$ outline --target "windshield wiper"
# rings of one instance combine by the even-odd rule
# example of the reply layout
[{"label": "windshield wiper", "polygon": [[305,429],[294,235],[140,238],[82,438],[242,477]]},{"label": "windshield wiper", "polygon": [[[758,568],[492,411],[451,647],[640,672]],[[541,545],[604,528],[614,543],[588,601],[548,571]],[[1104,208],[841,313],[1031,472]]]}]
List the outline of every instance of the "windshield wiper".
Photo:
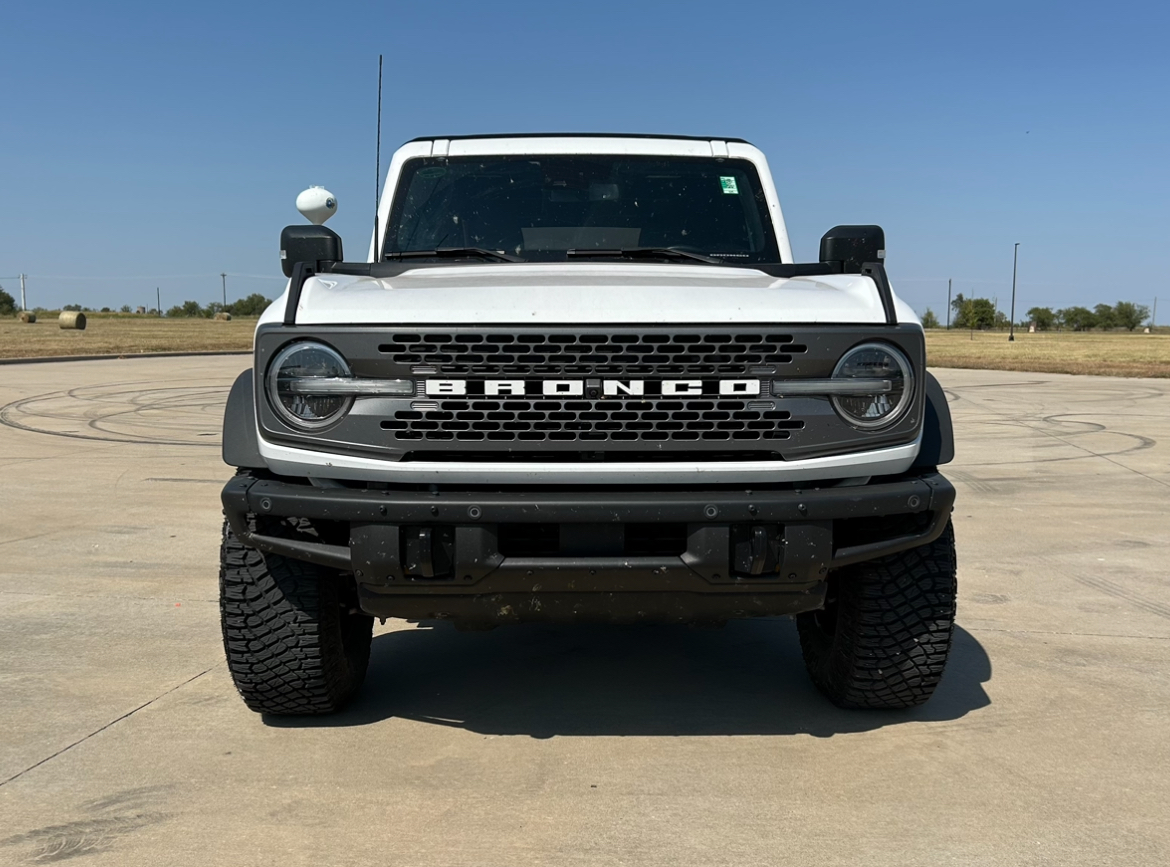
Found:
[{"label": "windshield wiper", "polygon": [[397,260],[419,258],[472,258],[477,257],[494,261],[500,261],[516,263],[526,261],[520,258],[497,251],[475,247],[443,247],[431,250],[417,250],[393,252],[386,253],[383,257],[387,260]]},{"label": "windshield wiper", "polygon": [[705,264],[722,265],[727,264],[716,258],[674,247],[637,247],[633,248],[609,249],[570,249],[566,251],[567,258],[644,258],[649,259],[658,258],[672,260],[683,260],[700,262]]}]

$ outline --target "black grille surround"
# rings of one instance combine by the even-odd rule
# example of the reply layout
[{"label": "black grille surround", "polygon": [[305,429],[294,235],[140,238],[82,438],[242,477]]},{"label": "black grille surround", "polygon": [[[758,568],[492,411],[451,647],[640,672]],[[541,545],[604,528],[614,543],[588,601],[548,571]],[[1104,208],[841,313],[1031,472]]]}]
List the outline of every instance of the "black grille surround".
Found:
[{"label": "black grille surround", "polygon": [[[275,415],[266,397],[257,403],[263,437],[293,446],[400,461],[598,461],[676,460],[692,462],[704,454],[714,461],[788,460],[868,450],[913,441],[921,424],[924,347],[921,329],[911,326],[623,326],[510,327],[505,325],[428,327],[266,325],[256,335],[256,394],[264,394],[263,375],[271,358],[292,340],[309,339],[329,344],[347,359],[356,377],[415,379],[418,393],[405,398],[359,397],[350,413],[333,427],[310,433],[291,430]],[[905,352],[916,372],[916,396],[909,412],[891,428],[877,432],[856,430],[838,417],[825,397],[777,397],[770,393],[773,380],[829,377],[842,354],[857,343],[887,341]],[[663,381],[701,380],[703,394],[663,394]],[[719,394],[721,381],[759,380],[759,394]],[[524,381],[524,394],[485,394],[486,380]],[[543,394],[542,383],[569,380],[587,385],[582,394]],[[602,394],[602,382],[644,382],[645,394]],[[438,380],[464,383],[468,394],[429,393],[427,382]]]}]

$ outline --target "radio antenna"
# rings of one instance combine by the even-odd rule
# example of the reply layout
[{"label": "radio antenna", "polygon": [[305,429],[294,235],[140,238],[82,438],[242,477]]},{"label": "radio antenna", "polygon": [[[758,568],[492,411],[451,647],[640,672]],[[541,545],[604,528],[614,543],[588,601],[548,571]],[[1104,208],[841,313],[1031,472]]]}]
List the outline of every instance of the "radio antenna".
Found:
[{"label": "radio antenna", "polygon": [[378,69],[377,121],[376,146],[375,209],[374,221],[373,262],[380,262],[379,247],[379,218],[378,211],[380,195],[380,149],[381,127],[383,57],[380,53]]}]

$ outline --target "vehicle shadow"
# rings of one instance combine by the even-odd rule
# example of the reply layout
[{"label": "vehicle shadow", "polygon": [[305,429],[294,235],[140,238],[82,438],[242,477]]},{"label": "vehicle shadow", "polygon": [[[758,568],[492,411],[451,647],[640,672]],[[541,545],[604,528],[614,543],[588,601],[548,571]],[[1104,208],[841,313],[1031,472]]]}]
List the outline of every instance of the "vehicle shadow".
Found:
[{"label": "vehicle shadow", "polygon": [[267,725],[279,727],[338,727],[367,725],[396,717],[494,735],[560,736],[769,735],[804,734],[820,737],[871,730],[912,721],[954,720],[991,703],[982,685],[991,677],[991,662],[978,640],[959,626],[944,680],[926,706],[906,711],[844,711],[833,706],[815,690],[804,671],[794,623],[788,619],[734,621],[722,629],[698,629],[676,626],[512,626],[481,633],[460,633],[447,623],[429,622],[375,636],[367,682],[359,695],[340,713],[325,717],[264,717]]}]

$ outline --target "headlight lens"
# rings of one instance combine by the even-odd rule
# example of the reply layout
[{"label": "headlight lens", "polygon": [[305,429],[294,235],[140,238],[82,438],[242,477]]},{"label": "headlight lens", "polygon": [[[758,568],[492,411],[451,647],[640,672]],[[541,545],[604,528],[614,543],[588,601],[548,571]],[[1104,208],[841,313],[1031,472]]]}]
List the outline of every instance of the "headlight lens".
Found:
[{"label": "headlight lens", "polygon": [[316,430],[334,423],[348,412],[354,401],[354,397],[345,395],[304,393],[302,381],[306,378],[336,379],[351,377],[351,372],[345,360],[337,351],[323,344],[312,342],[299,342],[284,348],[271,363],[268,376],[268,391],[272,405],[284,421],[294,427],[305,430]]},{"label": "headlight lens", "polygon": [[849,395],[839,394],[832,397],[833,407],[850,424],[863,429],[876,429],[892,425],[905,413],[910,404],[913,392],[913,374],[911,366],[903,353],[889,345],[870,343],[854,347],[843,356],[834,370],[833,379],[857,383],[858,393]]}]

